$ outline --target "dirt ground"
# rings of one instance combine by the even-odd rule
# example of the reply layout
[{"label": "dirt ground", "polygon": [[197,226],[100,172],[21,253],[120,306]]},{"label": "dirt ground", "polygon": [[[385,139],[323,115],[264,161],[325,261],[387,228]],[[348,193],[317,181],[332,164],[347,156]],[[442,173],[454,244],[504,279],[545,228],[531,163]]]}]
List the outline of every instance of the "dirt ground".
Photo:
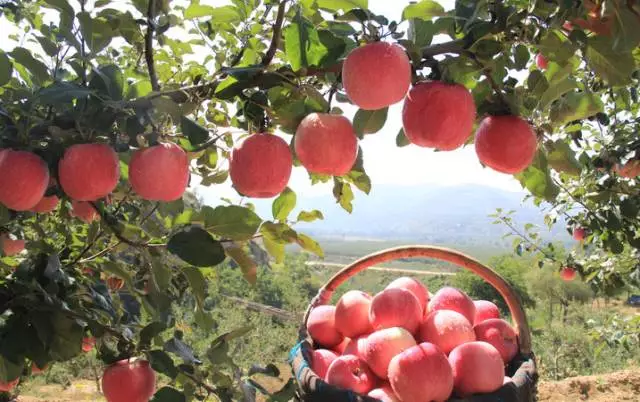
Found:
[{"label": "dirt ground", "polygon": [[[640,369],[631,369],[607,374],[575,377],[556,382],[541,382],[539,386],[539,402],[575,402],[579,401],[602,402],[616,402],[627,401],[640,402]],[[37,389],[37,396],[24,395],[18,398],[18,402],[100,402],[105,401],[97,391],[95,381],[79,381],[65,389],[61,386],[53,385],[44,386]]]}]

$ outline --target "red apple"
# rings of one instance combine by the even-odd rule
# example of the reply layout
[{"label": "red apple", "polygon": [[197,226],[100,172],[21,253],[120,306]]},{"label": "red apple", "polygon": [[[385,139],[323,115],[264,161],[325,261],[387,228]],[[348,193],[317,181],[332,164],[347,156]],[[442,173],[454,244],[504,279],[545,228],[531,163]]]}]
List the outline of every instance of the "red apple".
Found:
[{"label": "red apple", "polygon": [[0,392],[11,392],[18,384],[20,379],[19,377],[9,382],[0,382]]},{"label": "red apple", "polygon": [[355,338],[361,335],[370,333],[373,330],[369,321],[369,313],[372,297],[363,291],[352,290],[347,292],[341,297],[336,305],[335,318],[335,324],[336,328],[344,337]]},{"label": "red apple", "polygon": [[120,278],[113,276],[107,278],[107,282],[106,280],[107,285],[111,291],[117,291],[123,288],[124,284],[124,280]]},{"label": "red apple", "polygon": [[314,307],[308,318],[307,325],[307,331],[314,341],[327,348],[331,348],[339,344],[343,341],[343,337],[336,328],[335,323],[335,313],[336,309],[334,306],[326,305]]},{"label": "red apple", "polygon": [[419,336],[420,341],[433,343],[441,349],[443,353],[447,354],[458,345],[476,340],[476,338],[472,324],[461,314],[455,311],[449,310],[435,310],[428,315],[422,323],[420,327]]},{"label": "red apple", "polygon": [[587,232],[586,229],[580,227],[573,229],[573,236],[574,240],[579,241],[584,241],[587,236]]},{"label": "red apple", "polygon": [[18,254],[24,250],[26,242],[22,239],[15,239],[11,237],[6,233],[2,233],[0,236],[0,246],[2,247],[2,251],[5,256],[13,256]]},{"label": "red apple", "polygon": [[631,159],[626,164],[622,165],[616,165],[613,170],[621,176],[629,179],[633,179],[640,175],[640,159]]},{"label": "red apple", "polygon": [[404,98],[411,83],[411,68],[410,61],[402,47],[386,42],[375,42],[356,48],[348,54],[343,64],[342,73],[342,80],[345,91],[350,100],[361,109],[370,110],[375,110],[384,108],[400,101]]},{"label": "red apple", "polygon": [[571,281],[575,279],[577,275],[577,273],[575,269],[571,267],[563,267],[560,272],[560,274],[561,278],[565,281]]},{"label": "red apple", "polygon": [[50,196],[46,196],[41,199],[34,207],[30,209],[31,212],[42,213],[50,213],[56,209],[59,202],[59,198],[54,195]]},{"label": "red apple", "polygon": [[477,340],[487,342],[496,348],[500,354],[505,364],[507,364],[517,355],[519,348],[517,334],[514,328],[509,323],[504,320],[495,318],[492,318],[475,325],[474,329]]},{"label": "red apple", "polygon": [[44,195],[49,183],[49,170],[45,161],[37,155],[33,153],[25,151],[16,151],[9,149],[0,149],[0,203],[4,205],[9,209],[20,211],[25,211],[29,210],[37,205]]},{"label": "red apple", "polygon": [[348,346],[352,339],[348,338],[344,338],[341,343],[340,343],[332,348],[332,351],[339,355],[342,355]]},{"label": "red apple", "polygon": [[439,290],[436,293],[431,299],[429,303],[429,312],[432,312],[436,310],[453,310],[463,315],[469,322],[473,322],[475,317],[475,305],[472,299],[462,291],[451,287],[444,287]]},{"label": "red apple", "polygon": [[350,172],[356,161],[358,150],[357,138],[351,123],[345,116],[322,113],[313,113],[306,116],[297,128],[294,140],[295,152],[302,165],[311,173],[339,176],[345,175]]},{"label": "red apple", "polygon": [[404,289],[409,291],[419,300],[421,308],[424,312],[429,301],[429,293],[427,287],[420,281],[410,277],[400,277],[391,282],[385,289],[398,288]]},{"label": "red apple", "polygon": [[422,147],[433,148],[444,151],[454,150],[462,146],[472,134],[473,127],[476,117],[476,106],[472,95],[464,86],[457,84],[450,84],[438,81],[417,83],[410,91],[405,100],[402,113],[403,128],[406,136],[411,143]]},{"label": "red apple", "polygon": [[474,325],[491,318],[500,318],[500,312],[498,307],[493,303],[489,301],[483,300],[474,300],[475,310],[475,317],[473,321]]},{"label": "red apple", "polygon": [[95,338],[91,337],[84,337],[82,343],[82,349],[85,353],[89,352],[94,348],[95,344]]},{"label": "red apple", "polygon": [[452,370],[446,356],[437,346],[430,343],[421,343],[402,352],[391,360],[388,371],[389,375],[389,381],[395,393],[402,402],[417,402],[434,401],[439,402],[448,400],[452,392],[453,386],[453,379]]},{"label": "red apple", "polygon": [[365,362],[352,354],[347,356],[341,356],[334,360],[329,367],[326,376],[325,381],[330,384],[343,389],[348,389],[358,393],[365,394],[374,388],[376,381],[375,376],[367,366]]},{"label": "red apple", "polygon": [[148,361],[136,359],[128,359],[119,361],[109,366],[105,371],[102,378],[102,387],[105,398],[109,402],[147,402],[155,394],[156,380],[156,376]]},{"label": "red apple", "polygon": [[537,148],[537,137],[531,126],[525,120],[517,116],[503,115],[501,116],[489,116],[483,119],[476,132],[475,147],[477,155],[481,163],[499,172],[513,174],[521,172],[531,164],[535,156]]},{"label": "red apple", "polygon": [[454,385],[454,390],[458,396],[463,397],[478,393],[490,393],[495,391],[502,387],[504,380],[505,373],[503,360],[498,350],[490,344],[485,342],[477,341],[460,345],[451,351],[448,358],[453,371]]},{"label": "red apple", "polygon": [[400,353],[409,348],[416,345],[415,340],[410,332],[403,328],[397,327],[392,328],[388,328],[377,331],[369,335],[366,341],[364,359],[373,372],[380,378],[384,379],[388,379],[388,367],[391,359]]},{"label": "red apple", "polygon": [[134,152],[129,165],[129,178],[133,191],[146,200],[170,202],[181,198],[187,187],[189,180],[189,162],[186,152],[179,146],[173,143],[164,143]]},{"label": "red apple", "polygon": [[415,333],[421,321],[423,313],[418,300],[410,291],[404,289],[394,288],[386,289],[379,293],[373,298],[369,314],[369,318],[374,330],[395,327],[400,327],[404,328],[410,332]]},{"label": "red apple", "polygon": [[72,208],[70,212],[70,216],[76,217],[82,221],[88,224],[96,220],[101,220],[98,211],[88,202],[79,201],[71,200]]},{"label": "red apple", "polygon": [[393,390],[390,384],[385,383],[370,391],[367,396],[378,399],[382,402],[401,402]]},{"label": "red apple", "polygon": [[59,181],[65,193],[74,200],[81,201],[95,201],[108,195],[114,190],[118,183],[120,175],[120,170],[118,156],[110,146],[105,144],[93,143],[95,144],[77,144],[70,147],[66,150],[63,157],[59,162],[58,169]]},{"label": "red apple", "polygon": [[548,61],[544,55],[540,53],[538,53],[535,58],[535,60],[537,67],[541,70],[546,70],[548,67]]},{"label": "red apple", "polygon": [[334,360],[338,358],[338,355],[331,351],[323,349],[317,349],[312,352],[310,364],[311,368],[315,374],[324,379],[329,367]]},{"label": "red apple", "polygon": [[370,334],[365,334],[353,339],[350,339],[348,343],[343,351],[342,355],[354,355],[364,360],[366,351],[367,339]]},{"label": "red apple", "polygon": [[280,137],[266,133],[252,134],[234,148],[231,154],[229,173],[233,184],[236,190],[243,195],[256,198],[270,198],[282,192],[287,185],[291,174],[293,161],[289,145]]}]

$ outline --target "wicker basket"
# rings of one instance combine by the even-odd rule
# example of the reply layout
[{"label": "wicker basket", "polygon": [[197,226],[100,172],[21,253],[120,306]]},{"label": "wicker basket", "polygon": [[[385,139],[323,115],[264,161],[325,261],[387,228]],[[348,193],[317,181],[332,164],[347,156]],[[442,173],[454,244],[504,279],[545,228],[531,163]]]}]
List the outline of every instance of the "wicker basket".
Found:
[{"label": "wicker basket", "polygon": [[432,258],[452,263],[469,270],[481,277],[495,288],[505,300],[515,323],[520,349],[518,355],[505,370],[513,379],[513,383],[508,383],[494,393],[478,395],[464,398],[451,398],[449,402],[532,402],[536,400],[537,369],[531,347],[531,334],[524,311],[515,292],[505,280],[495,272],[469,256],[450,249],[430,246],[404,246],[386,250],[366,256],[345,267],[331,278],[327,284],[321,288],[308,307],[300,331],[299,343],[291,350],[289,360],[297,385],[298,399],[304,401],[341,402],[380,402],[376,399],[358,394],[351,391],[337,388],[326,383],[311,370],[309,363],[309,357],[314,345],[306,330],[306,323],[312,308],[329,303],[334,291],[351,277],[372,266],[394,260],[415,257]]}]

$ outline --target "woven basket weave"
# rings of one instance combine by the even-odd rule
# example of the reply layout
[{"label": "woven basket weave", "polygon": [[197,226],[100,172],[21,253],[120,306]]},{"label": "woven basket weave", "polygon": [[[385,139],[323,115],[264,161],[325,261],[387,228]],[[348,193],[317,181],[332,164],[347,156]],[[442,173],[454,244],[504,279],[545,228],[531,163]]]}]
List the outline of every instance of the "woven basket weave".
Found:
[{"label": "woven basket weave", "polygon": [[470,257],[457,251],[439,247],[418,245],[393,248],[366,256],[345,267],[333,276],[312,300],[306,312],[299,333],[299,342],[291,351],[289,360],[297,385],[298,400],[310,402],[379,402],[379,400],[336,387],[328,384],[311,370],[309,362],[314,345],[306,330],[306,323],[312,309],[317,306],[328,304],[335,290],[350,278],[372,266],[394,260],[419,257],[436,259],[452,263],[475,273],[495,288],[505,300],[510,311],[518,337],[519,347],[519,355],[507,366],[506,373],[514,379],[495,392],[462,398],[451,398],[448,402],[536,402],[537,369],[534,356],[531,349],[531,335],[524,310],[516,294],[509,284],[493,270]]}]

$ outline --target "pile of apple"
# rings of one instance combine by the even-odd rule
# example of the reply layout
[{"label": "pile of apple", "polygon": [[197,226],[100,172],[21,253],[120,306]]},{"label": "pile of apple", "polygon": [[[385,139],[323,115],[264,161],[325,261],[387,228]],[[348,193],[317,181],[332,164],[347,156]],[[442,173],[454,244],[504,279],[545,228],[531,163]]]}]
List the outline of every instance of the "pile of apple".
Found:
[{"label": "pile of apple", "polygon": [[518,353],[518,341],[516,331],[509,323],[501,319],[499,309],[492,302],[481,300],[474,301],[462,291],[451,287],[443,287],[432,296],[425,285],[413,278],[403,277],[394,281],[374,297],[362,291],[352,290],[345,293],[335,305],[320,305],[311,310],[307,323],[307,331],[314,341],[316,348],[312,353],[309,364],[312,370],[329,384],[388,402],[411,402],[446,401],[453,395],[464,397],[474,394],[495,392],[511,379],[505,376],[505,367]]}]

